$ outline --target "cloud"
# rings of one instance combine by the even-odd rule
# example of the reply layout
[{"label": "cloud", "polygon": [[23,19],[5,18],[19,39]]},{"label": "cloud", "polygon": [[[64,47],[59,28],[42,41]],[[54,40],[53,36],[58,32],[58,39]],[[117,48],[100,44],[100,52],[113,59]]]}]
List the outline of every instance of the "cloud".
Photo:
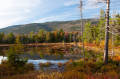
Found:
[{"label": "cloud", "polygon": [[67,2],[66,3],[65,1],[64,6],[68,6],[77,5],[79,2],[79,0],[72,0]]},{"label": "cloud", "polygon": [[[41,18],[33,22],[36,23],[42,23],[46,22],[59,21],[68,21],[68,18],[70,20],[79,19],[80,17],[79,12],[76,12],[74,13],[75,10],[69,10],[74,12],[69,13],[71,12],[63,12],[60,14],[49,16]],[[78,16],[77,17],[77,15],[78,15]]]},{"label": "cloud", "polygon": [[63,19],[67,16],[69,15],[65,15],[63,16],[55,16],[45,17],[40,19],[34,22],[37,23],[43,23],[47,21],[49,22],[59,20]]},{"label": "cloud", "polygon": [[88,5],[83,8],[85,9],[95,9],[105,7],[105,5],[99,5],[95,6],[95,5],[90,6],[92,5]]},{"label": "cloud", "polygon": [[[62,0],[58,1],[59,0],[51,0],[53,1],[49,0],[0,0],[0,28],[2,28],[13,25],[18,24],[25,24],[34,22],[35,20],[41,18],[39,17],[44,17],[49,15],[49,16],[55,13],[57,13],[60,11],[56,12],[57,8],[58,10],[59,8],[65,6],[62,4],[66,1]],[[67,1],[69,0],[65,0]],[[19,18],[21,19],[18,19]]]},{"label": "cloud", "polygon": [[43,23],[47,21],[47,22],[56,21],[61,21],[59,20],[63,21],[67,19],[67,17],[71,16],[68,14],[64,15],[59,15],[46,17],[40,19],[34,22],[37,23]]},{"label": "cloud", "polygon": [[13,25],[20,21],[20,20],[24,20],[27,16],[28,18],[27,14],[31,12],[32,12],[32,8],[34,8],[38,6],[38,5],[42,3],[42,0],[0,0],[0,28],[6,27],[12,25]]},{"label": "cloud", "polygon": [[92,3],[98,1],[96,0],[87,0],[87,3]]},{"label": "cloud", "polygon": [[0,27],[1,27],[5,28],[2,26],[11,26],[9,25],[13,24],[18,21],[22,20],[24,18],[15,18],[11,19],[12,20],[8,19],[0,20]]},{"label": "cloud", "polygon": [[92,3],[103,2],[103,3],[107,0],[87,0],[87,3]]}]

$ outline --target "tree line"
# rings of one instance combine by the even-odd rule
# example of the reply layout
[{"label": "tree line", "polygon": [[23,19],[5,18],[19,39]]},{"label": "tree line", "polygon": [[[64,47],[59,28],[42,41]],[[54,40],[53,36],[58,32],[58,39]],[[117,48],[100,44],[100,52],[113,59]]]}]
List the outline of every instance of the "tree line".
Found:
[{"label": "tree line", "polygon": [[15,34],[11,32],[8,34],[0,33],[0,44],[14,44],[16,39],[17,39],[18,35],[20,40],[20,41],[22,44],[37,43],[53,43],[64,42],[68,42],[66,43],[75,41],[78,42],[79,40],[80,32],[75,31],[77,32],[66,32],[61,29],[59,31],[57,30],[50,32],[46,31],[42,29],[38,32],[40,33],[34,33],[33,31],[28,34]]}]

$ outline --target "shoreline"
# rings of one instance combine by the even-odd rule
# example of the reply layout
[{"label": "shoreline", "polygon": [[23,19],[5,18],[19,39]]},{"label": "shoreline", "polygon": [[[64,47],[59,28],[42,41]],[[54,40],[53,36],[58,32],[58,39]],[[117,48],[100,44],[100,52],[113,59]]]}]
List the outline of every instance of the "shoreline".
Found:
[{"label": "shoreline", "polygon": [[[74,43],[32,43],[28,44],[24,44],[22,45],[30,46],[34,46],[47,45],[74,45]],[[0,47],[8,47],[12,45],[15,45],[13,44],[0,44]]]}]

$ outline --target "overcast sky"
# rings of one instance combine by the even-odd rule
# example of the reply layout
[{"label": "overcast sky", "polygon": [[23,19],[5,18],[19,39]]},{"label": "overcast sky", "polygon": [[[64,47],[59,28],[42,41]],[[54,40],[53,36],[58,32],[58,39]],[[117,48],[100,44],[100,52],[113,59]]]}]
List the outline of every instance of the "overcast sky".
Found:
[{"label": "overcast sky", "polygon": [[[23,24],[34,23],[41,23],[55,21],[61,21],[76,20],[80,19],[80,12],[78,6],[79,8],[79,1],[81,0],[0,0],[0,28],[9,27],[7,26]],[[85,4],[83,8],[83,18],[98,18],[99,12],[102,7],[105,11],[105,4],[94,4],[98,0],[83,0],[83,4]],[[116,13],[120,13],[120,11],[119,7],[120,2],[116,3],[112,3],[111,12],[112,15],[113,9],[116,10]],[[113,2],[120,1],[120,0],[112,0]]]}]

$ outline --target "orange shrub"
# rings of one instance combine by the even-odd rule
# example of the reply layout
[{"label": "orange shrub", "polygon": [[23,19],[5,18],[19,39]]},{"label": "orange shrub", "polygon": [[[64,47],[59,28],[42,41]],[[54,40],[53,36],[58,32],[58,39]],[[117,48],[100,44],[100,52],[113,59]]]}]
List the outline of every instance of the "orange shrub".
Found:
[{"label": "orange shrub", "polygon": [[112,60],[120,62],[120,56],[116,56],[112,58],[114,59]]},{"label": "orange shrub", "polygon": [[105,44],[105,41],[100,41],[102,42],[98,45],[102,48],[103,48]]}]

